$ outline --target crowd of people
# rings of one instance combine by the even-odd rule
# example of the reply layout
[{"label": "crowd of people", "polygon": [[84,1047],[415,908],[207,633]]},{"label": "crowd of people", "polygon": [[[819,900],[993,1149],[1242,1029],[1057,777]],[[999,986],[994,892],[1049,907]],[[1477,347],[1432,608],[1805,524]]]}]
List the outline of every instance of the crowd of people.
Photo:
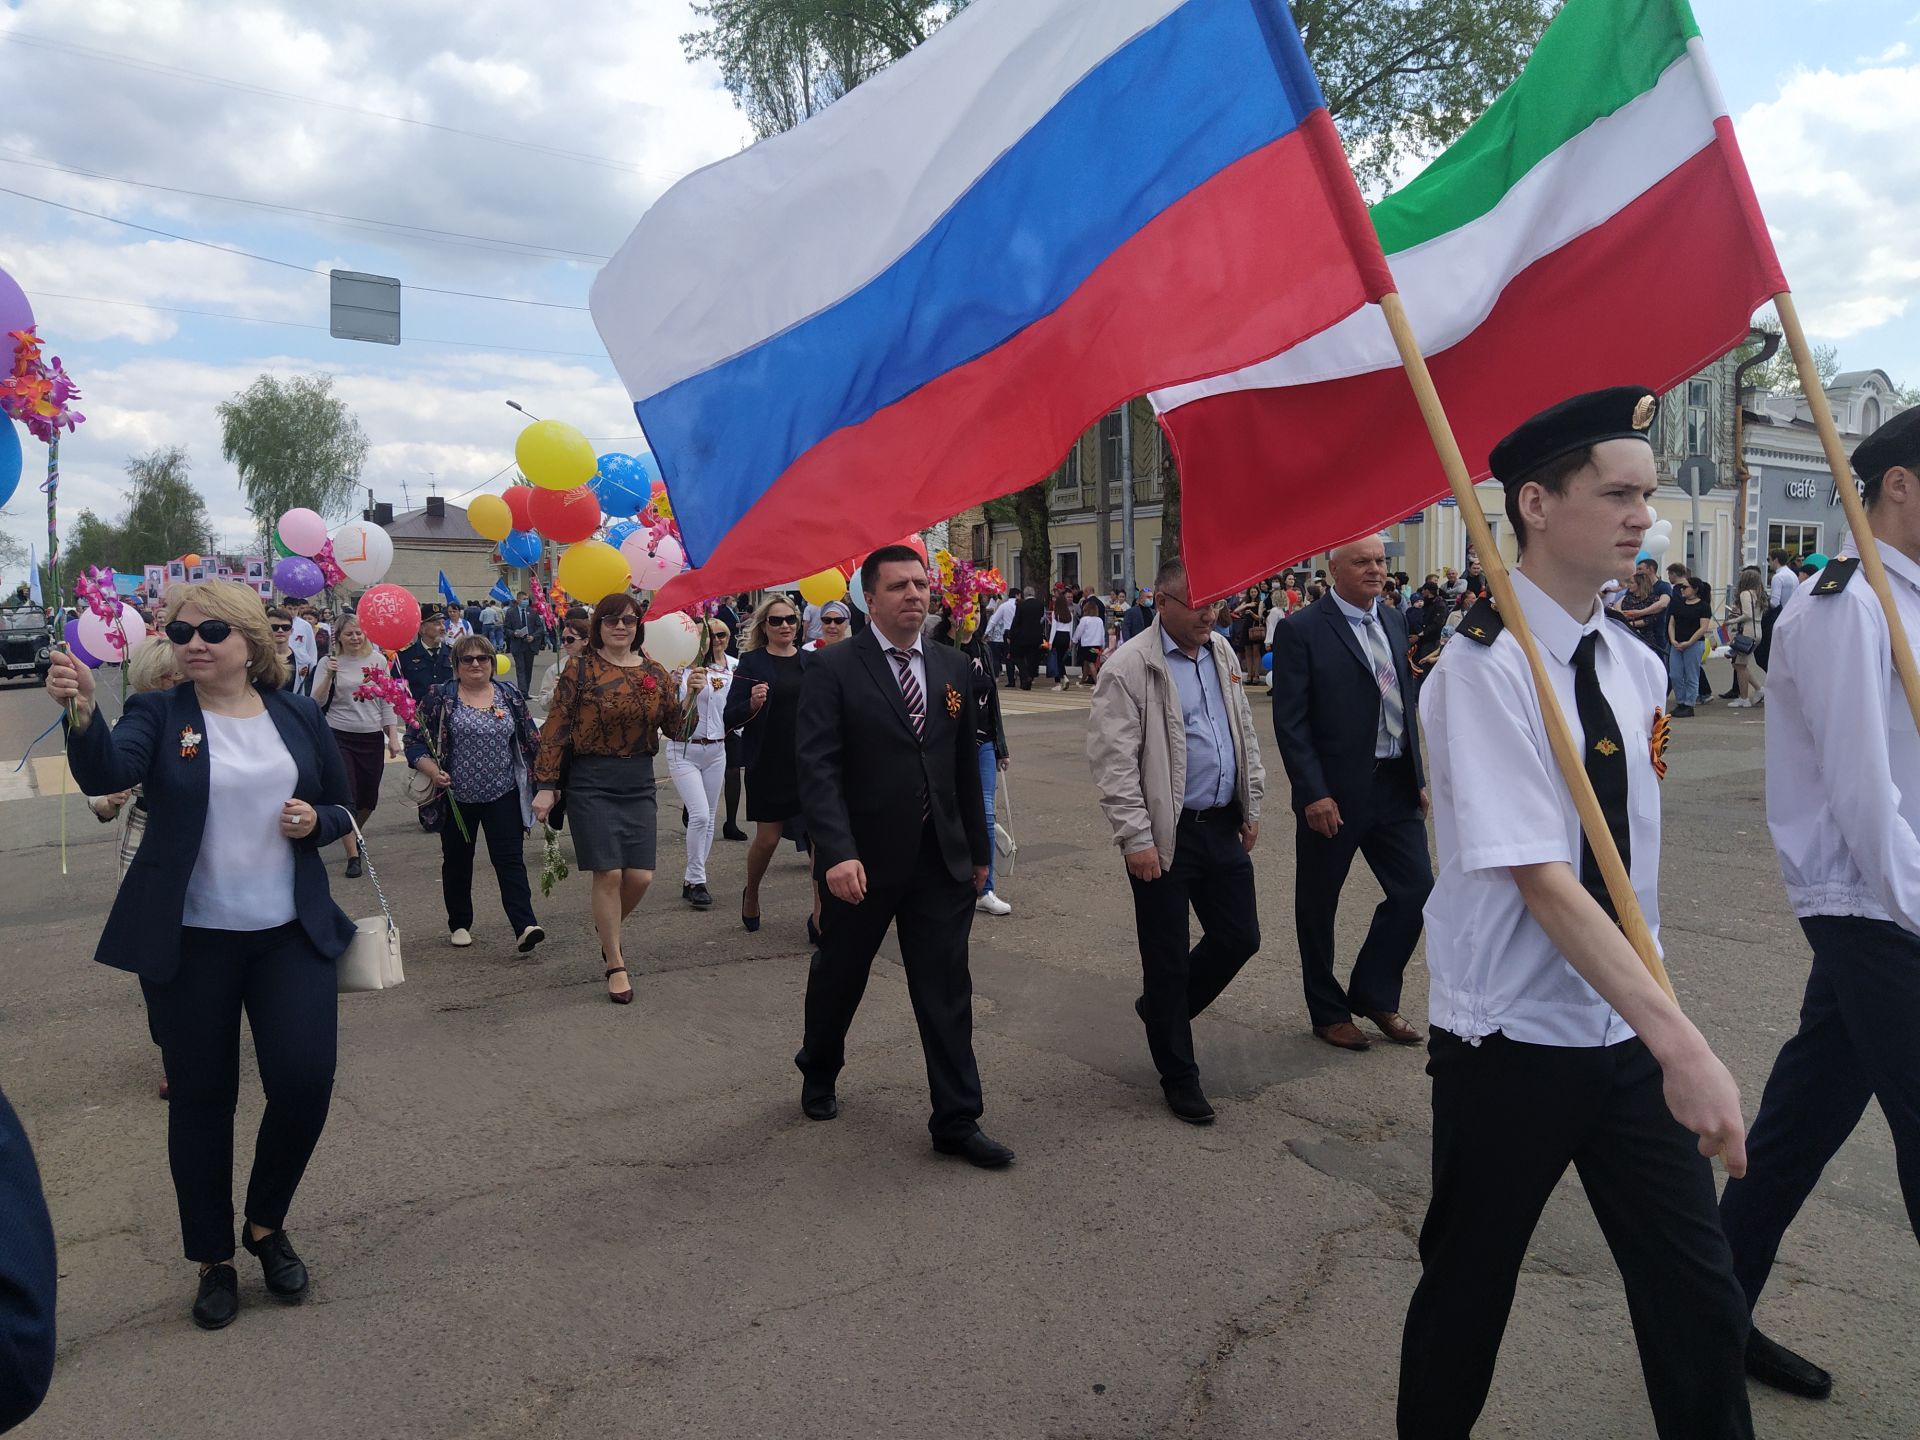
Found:
[{"label": "crowd of people", "polygon": [[[355,876],[386,759],[404,746],[423,827],[439,833],[450,944],[473,944],[472,858],[482,832],[518,951],[542,943],[525,862],[525,836],[541,822],[571,831],[611,1002],[636,998],[622,926],[652,886],[658,851],[656,760],[663,748],[688,833],[682,900],[704,912],[723,795],[730,839],[740,772],[750,822],[739,918],[758,931],[767,866],[786,841],[809,857],[811,963],[795,1061],[806,1118],[834,1120],[847,1037],[881,939],[896,930],[927,1069],[933,1148],[995,1170],[1015,1154],[983,1131],[967,952],[974,915],[1010,913],[995,891],[995,794],[1010,757],[999,692],[1030,687],[1044,662],[1093,686],[1085,754],[1132,896],[1142,975],[1135,1010],[1170,1113],[1190,1125],[1214,1123],[1191,1027],[1261,946],[1254,861],[1269,777],[1248,688],[1270,675],[1272,738],[1292,791],[1296,937],[1311,1034],[1343,1052],[1426,1042],[1433,1085],[1434,1182],[1400,1360],[1401,1435],[1464,1436],[1484,1405],[1529,1236],[1562,1173],[1576,1167],[1624,1278],[1657,1425],[1670,1435],[1750,1437],[1745,1375],[1816,1398],[1832,1377],[1751,1324],[1782,1233],[1873,1096],[1888,1114],[1910,1214],[1920,1224],[1920,1072],[1898,1040],[1920,1016],[1920,855],[1902,805],[1920,790],[1908,718],[1887,662],[1887,621],[1852,555],[1744,572],[1724,613],[1683,565],[1623,567],[1648,527],[1653,395],[1631,386],[1577,397],[1532,418],[1492,451],[1521,558],[1510,582],[1635,902],[1657,935],[1665,720],[1700,705],[1701,658],[1722,635],[1735,664],[1731,703],[1760,703],[1754,671],[1774,666],[1768,810],[1789,893],[1815,952],[1805,1010],[1769,1081],[1749,1143],[1734,1080],[1626,937],[1622,907],[1551,754],[1531,666],[1477,561],[1410,587],[1372,537],[1226,601],[1197,603],[1178,559],[1134,598],[1032,590],[956,615],[933,605],[925,559],[906,545],[874,550],[856,579],[863,605],[805,606],[780,593],[716,608],[692,662],[670,673],[645,653],[646,611],[624,591],[564,616],[543,721],[497,660],[541,641],[517,601],[473,622],[433,606],[394,665],[416,701],[404,723],[356,620],[339,616],[300,678],[307,617],[224,581],[175,586],[118,723],[96,714],[92,672],[56,654],[46,689],[63,707],[72,770],[103,819],[126,815],[122,877],[96,958],[138,974],[169,1086],[168,1145],[186,1258],[199,1267],[194,1322],[220,1329],[238,1312],[231,1182],[241,1014],[251,1022],[266,1097],[237,1244],[258,1258],[270,1293],[297,1300],[310,1282],[283,1227],[326,1120],[335,1061],[335,962],[355,931],[332,895],[322,851],[340,841]],[[1854,456],[1900,612],[1920,628],[1920,410],[1872,435]],[[1367,860],[1384,893],[1343,982],[1336,905],[1355,855]],[[1402,977],[1425,930],[1429,1034],[1400,1014]],[[1707,1161],[1717,1154],[1734,1180],[1718,1198]]]}]

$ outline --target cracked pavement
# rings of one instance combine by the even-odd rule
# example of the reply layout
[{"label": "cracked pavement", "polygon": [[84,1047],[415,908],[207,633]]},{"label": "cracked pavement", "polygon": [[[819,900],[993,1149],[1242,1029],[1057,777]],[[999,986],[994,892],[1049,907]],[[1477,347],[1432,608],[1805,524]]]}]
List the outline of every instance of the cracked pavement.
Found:
[{"label": "cracked pavement", "polygon": [[[1019,864],[1000,886],[1016,913],[975,924],[976,1034],[991,1133],[1020,1152],[1010,1173],[979,1173],[929,1150],[923,1065],[890,941],[852,1033],[837,1122],[804,1121],[793,1066],[805,973],[803,866],[789,847],[776,859],[753,937],[730,915],[746,847],[716,845],[710,914],[678,901],[681,835],[663,765],[661,876],[626,931],[639,1003],[606,1004],[580,876],[537,906],[552,939],[531,959],[516,955],[482,867],[474,948],[445,947],[434,841],[417,833],[394,771],[368,837],[405,933],[408,984],[391,994],[342,997],[342,1059],[331,1121],[288,1224],[315,1280],[304,1307],[277,1306],[243,1254],[240,1321],[217,1335],[195,1331],[165,1157],[158,1071],[133,977],[89,963],[113,877],[113,831],[68,812],[69,877],[59,876],[57,800],[10,802],[3,914],[11,953],[0,984],[0,1077],[37,1147],[61,1244],[61,1350],[53,1395],[22,1437],[254,1436],[292,1424],[311,1437],[884,1436],[1125,1440],[1391,1434],[1399,1337],[1427,1190],[1428,1095],[1420,1051],[1336,1052],[1308,1036],[1293,941],[1290,819],[1279,764],[1257,861],[1264,948],[1195,1031],[1216,1126],[1193,1130],[1165,1112],[1131,1005],[1139,980],[1129,897],[1081,758],[1083,707],[1010,717]],[[1763,719],[1713,706],[1677,728],[1665,797],[1664,940],[1683,1003],[1736,1073],[1750,1117],[1776,1050],[1794,1027],[1808,953],[1783,899],[1761,808]],[[1920,1433],[1920,1253],[1906,1224],[1885,1123],[1874,1106],[1789,1234],[1760,1315],[1767,1329],[1835,1370],[1835,1398],[1816,1405],[1754,1389],[1762,1436],[1903,1437]],[[1571,1175],[1535,1233],[1481,1435],[1604,1440],[1652,1434],[1619,1281]],[[1351,955],[1380,892],[1359,865],[1342,900],[1341,943]],[[261,1102],[249,1056],[236,1147],[244,1165]],[[1404,1008],[1424,1030],[1425,973],[1416,955]],[[373,908],[371,887],[340,878],[335,888],[352,914]],[[0,709],[46,704],[35,692],[12,691]]]}]

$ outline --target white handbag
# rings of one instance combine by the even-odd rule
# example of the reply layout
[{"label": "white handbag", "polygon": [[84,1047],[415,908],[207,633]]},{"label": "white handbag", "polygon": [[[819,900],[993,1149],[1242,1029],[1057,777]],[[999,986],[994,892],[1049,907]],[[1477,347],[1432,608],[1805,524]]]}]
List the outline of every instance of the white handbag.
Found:
[{"label": "white handbag", "polygon": [[1001,860],[996,869],[1010,875],[1015,867],[1018,848],[1017,841],[1008,825],[1000,822],[1012,822],[1012,810],[1007,772],[1001,771],[998,777],[998,791],[995,804],[996,818],[994,829],[994,845]]},{"label": "white handbag", "polygon": [[381,906],[381,915],[359,919],[355,923],[356,933],[347,950],[336,962],[337,991],[341,993],[362,993],[392,988],[404,982],[399,931],[384,896],[362,834],[351,813],[347,811],[349,822],[359,843],[361,860],[374,887]]}]

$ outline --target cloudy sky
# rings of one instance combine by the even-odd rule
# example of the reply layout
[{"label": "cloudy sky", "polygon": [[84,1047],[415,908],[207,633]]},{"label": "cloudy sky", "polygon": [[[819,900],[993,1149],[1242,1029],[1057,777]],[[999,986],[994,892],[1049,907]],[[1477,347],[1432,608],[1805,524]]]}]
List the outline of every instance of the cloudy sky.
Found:
[{"label": "cloudy sky", "polygon": [[[237,545],[249,529],[234,473],[221,458],[215,406],[261,373],[331,372],[373,443],[363,478],[382,500],[417,505],[432,485],[444,496],[500,487],[520,420],[503,401],[579,424],[603,450],[640,447],[631,409],[584,309],[589,281],[651,200],[679,175],[739,149],[750,134],[711,70],[687,65],[676,38],[694,23],[685,0],[585,0],[542,8],[496,0],[394,0],[378,6],[274,0],[8,0],[0,9],[0,63],[12,101],[0,116],[0,264],[31,294],[42,331],[84,387],[87,424],[63,446],[62,525],[83,506],[117,514],[125,458],[161,444],[185,444],[217,527]],[[1842,362],[1920,384],[1920,245],[1920,0],[1694,0],[1778,246],[1811,331],[1839,346]],[[400,276],[407,286],[402,347],[334,341],[326,334],[329,267]],[[0,524],[45,543],[40,495],[24,481]],[[283,262],[276,265],[78,213],[86,211]],[[429,294],[421,286],[504,299]]]}]

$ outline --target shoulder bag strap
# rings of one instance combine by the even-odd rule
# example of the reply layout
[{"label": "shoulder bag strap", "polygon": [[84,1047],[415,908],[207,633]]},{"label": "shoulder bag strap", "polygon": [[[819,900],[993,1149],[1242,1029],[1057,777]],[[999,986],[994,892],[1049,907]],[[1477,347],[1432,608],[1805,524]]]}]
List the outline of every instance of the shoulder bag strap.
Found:
[{"label": "shoulder bag strap", "polygon": [[345,814],[359,845],[362,862],[374,886],[379,903],[389,931],[397,931],[397,927],[382,889],[363,834],[351,810],[345,806],[335,806]]}]

